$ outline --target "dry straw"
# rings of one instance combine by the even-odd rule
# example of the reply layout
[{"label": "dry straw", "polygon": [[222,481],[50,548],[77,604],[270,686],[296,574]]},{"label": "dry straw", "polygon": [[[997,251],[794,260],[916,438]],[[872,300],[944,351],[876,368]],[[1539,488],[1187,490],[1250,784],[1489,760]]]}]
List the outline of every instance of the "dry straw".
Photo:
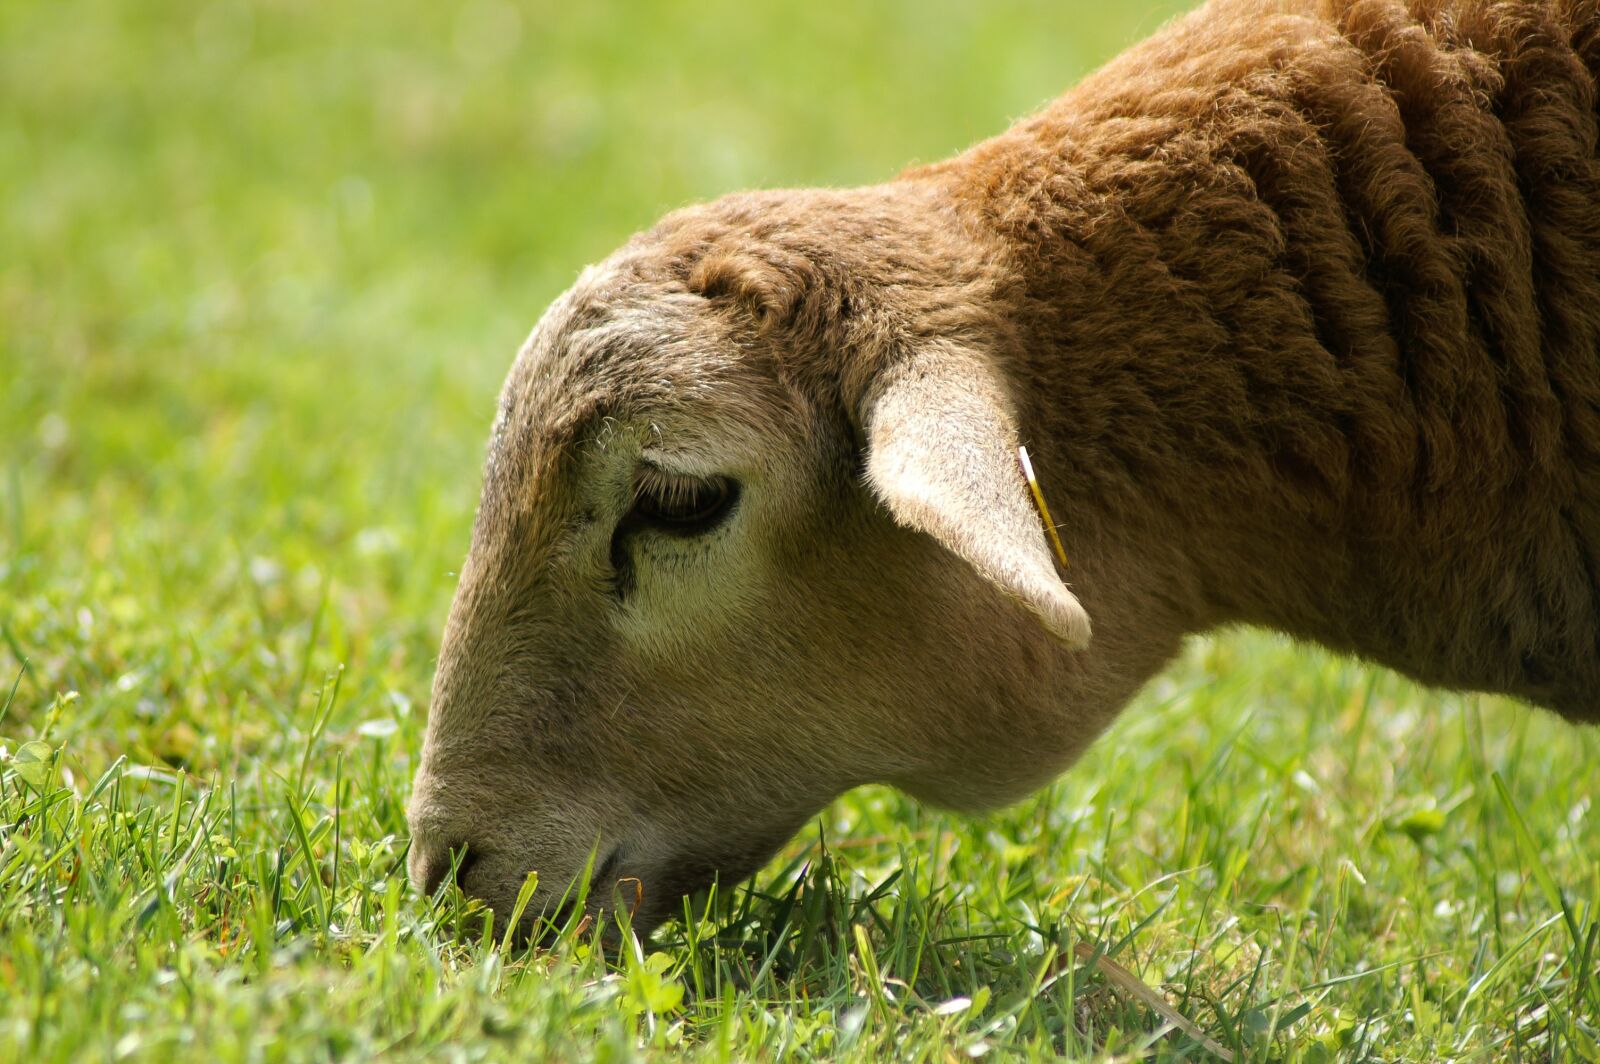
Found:
[{"label": "dry straw", "polygon": [[1020,463],[1042,521],[1044,528],[1063,569],[1067,568],[1068,562],[1063,543],[1059,537],[1034,471],[1026,446],[1019,446],[1018,451]]}]

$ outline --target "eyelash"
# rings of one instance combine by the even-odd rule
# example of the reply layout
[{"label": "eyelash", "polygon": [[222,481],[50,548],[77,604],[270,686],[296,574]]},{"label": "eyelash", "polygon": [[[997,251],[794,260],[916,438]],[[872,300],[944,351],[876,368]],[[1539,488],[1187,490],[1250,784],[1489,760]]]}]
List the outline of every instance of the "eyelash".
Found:
[{"label": "eyelash", "polygon": [[649,467],[639,470],[635,483],[634,500],[630,516],[647,525],[677,534],[690,535],[701,534],[715,527],[731,512],[738,496],[738,483],[726,477],[701,478],[668,473]]},{"label": "eyelash", "polygon": [[689,537],[706,533],[722,523],[733,511],[740,495],[739,482],[727,477],[700,478],[666,473],[651,467],[643,467],[636,476],[633,500],[629,512],[615,528],[610,549],[613,589],[618,598],[624,598],[632,591],[634,577],[632,560],[626,544],[632,531],[648,529],[674,536]]}]

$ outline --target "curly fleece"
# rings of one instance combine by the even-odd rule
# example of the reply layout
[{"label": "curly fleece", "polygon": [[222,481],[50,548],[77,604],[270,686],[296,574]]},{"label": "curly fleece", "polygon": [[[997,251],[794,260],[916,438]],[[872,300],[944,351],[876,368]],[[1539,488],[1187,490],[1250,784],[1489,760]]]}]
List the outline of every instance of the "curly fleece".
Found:
[{"label": "curly fleece", "polygon": [[[906,176],[937,181],[999,236],[1021,284],[1014,313],[1043,395],[1080,503],[1100,509],[1122,497],[1200,517],[1220,538],[1198,542],[1205,598],[1221,621],[1260,622],[1385,662],[1432,683],[1512,692],[1588,720],[1600,720],[1600,167],[1596,158],[1600,25],[1595,3],[1402,3],[1386,0],[1314,5],[1219,0],[1128,52],[1038,115],[954,160]],[[1236,506],[1258,512],[1246,523],[1209,516]]]}]

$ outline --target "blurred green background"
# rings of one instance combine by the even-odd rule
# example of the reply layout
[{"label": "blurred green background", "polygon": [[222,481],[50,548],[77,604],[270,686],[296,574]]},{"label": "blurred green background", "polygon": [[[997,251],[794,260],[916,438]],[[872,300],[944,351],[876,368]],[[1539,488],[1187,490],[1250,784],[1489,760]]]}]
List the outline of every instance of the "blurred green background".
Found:
[{"label": "blurred green background", "polygon": [[[1095,61],[1156,24],[1176,4],[1002,3],[592,3],[34,2],[0,4],[0,449],[7,481],[0,572],[10,596],[47,587],[20,569],[49,564],[48,590],[118,578],[110,555],[147,557],[157,584],[123,588],[170,626],[211,624],[232,563],[255,557],[340,578],[341,593],[372,592],[368,619],[389,634],[437,630],[466,537],[494,395],[516,349],[546,304],[579,270],[670,208],[739,187],[875,181],[963,147],[1049,99]],[[90,682],[53,666],[66,652],[51,635],[28,644],[35,686]]]}]

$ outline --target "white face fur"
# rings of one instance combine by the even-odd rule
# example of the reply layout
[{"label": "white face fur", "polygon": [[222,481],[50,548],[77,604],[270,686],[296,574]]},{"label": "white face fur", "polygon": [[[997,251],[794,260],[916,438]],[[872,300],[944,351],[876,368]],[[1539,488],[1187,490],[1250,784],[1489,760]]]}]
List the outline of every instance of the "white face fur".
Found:
[{"label": "white face fur", "polygon": [[[770,712],[781,712],[784,694],[770,687],[783,671],[752,660],[795,614],[782,557],[793,535],[816,535],[808,514],[793,512],[797,501],[816,503],[821,472],[810,459],[807,416],[771,379],[701,353],[707,337],[662,336],[660,307],[648,317],[612,307],[580,327],[576,293],[553,309],[522,354],[509,379],[487,469],[484,502],[441,655],[424,761],[413,800],[414,876],[426,887],[438,879],[452,849],[468,847],[463,886],[497,905],[516,893],[525,872],[537,870],[556,894],[594,852],[606,877],[635,876],[645,882],[651,916],[667,915],[673,896],[720,868],[749,867],[786,836],[824,793],[855,782],[795,750],[778,764],[813,761],[804,786],[767,760],[811,731],[803,724],[769,735],[740,706],[729,673],[746,676]],[[780,787],[766,796],[754,785],[762,775]],[[684,350],[678,365],[658,356]],[[732,817],[733,828],[707,831]]]}]

